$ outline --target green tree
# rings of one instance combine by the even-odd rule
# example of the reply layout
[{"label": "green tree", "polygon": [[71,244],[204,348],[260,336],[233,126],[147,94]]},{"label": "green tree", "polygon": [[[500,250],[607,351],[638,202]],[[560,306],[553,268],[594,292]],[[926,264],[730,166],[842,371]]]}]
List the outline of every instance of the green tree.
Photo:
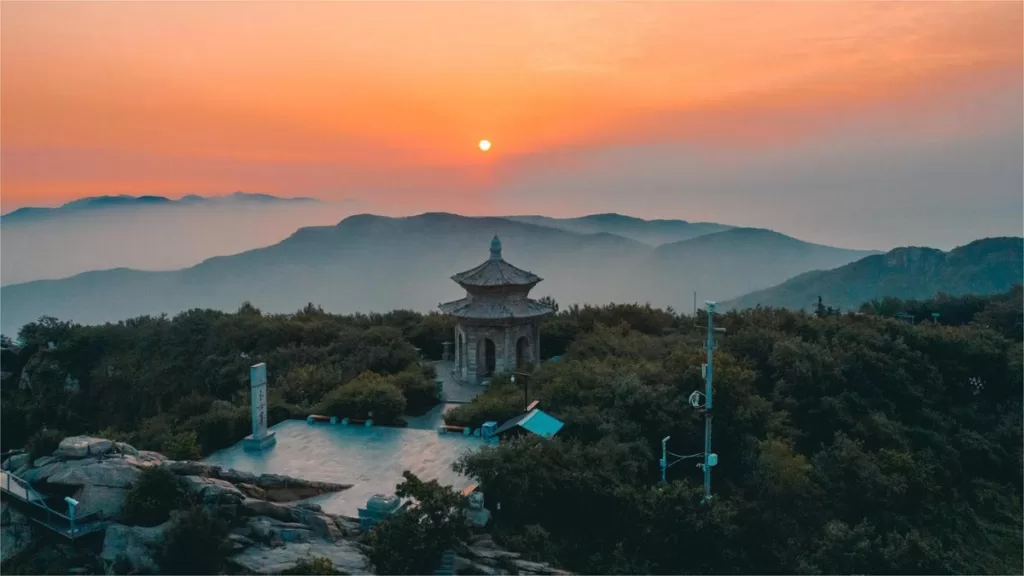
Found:
[{"label": "green tree", "polygon": [[217,574],[222,570],[229,547],[228,540],[229,525],[222,519],[208,513],[200,506],[192,506],[181,520],[170,528],[167,534],[165,544],[159,556],[158,564],[164,574],[179,574],[192,575]]},{"label": "green tree", "polygon": [[184,502],[184,494],[176,476],[167,469],[160,467],[144,468],[135,484],[126,494],[124,513],[126,523],[135,525],[154,526],[165,522],[169,517],[170,512],[182,506]]},{"label": "green tree", "polygon": [[396,487],[396,495],[400,498],[408,498],[412,500],[406,508],[384,520],[370,531],[368,538],[370,549],[369,558],[378,574],[430,574],[436,569],[445,550],[451,548],[469,536],[469,528],[465,513],[466,500],[461,494],[433,480],[424,482],[408,471],[402,473],[405,480]]},{"label": "green tree", "polygon": [[387,424],[395,421],[405,412],[406,402],[401,390],[385,377],[371,372],[364,372],[354,380],[330,392],[321,402],[318,409],[320,413],[331,416],[355,418],[372,418],[376,423]]}]

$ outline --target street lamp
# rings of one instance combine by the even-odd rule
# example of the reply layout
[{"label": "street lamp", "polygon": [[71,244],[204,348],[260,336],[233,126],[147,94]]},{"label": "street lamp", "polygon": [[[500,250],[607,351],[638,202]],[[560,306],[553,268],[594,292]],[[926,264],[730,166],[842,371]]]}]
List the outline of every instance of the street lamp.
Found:
[{"label": "street lamp", "polygon": [[513,372],[510,379],[511,383],[515,384],[516,380],[516,376],[520,376],[523,380],[524,394],[524,411],[527,411],[529,406],[528,382],[530,375],[523,372]]}]

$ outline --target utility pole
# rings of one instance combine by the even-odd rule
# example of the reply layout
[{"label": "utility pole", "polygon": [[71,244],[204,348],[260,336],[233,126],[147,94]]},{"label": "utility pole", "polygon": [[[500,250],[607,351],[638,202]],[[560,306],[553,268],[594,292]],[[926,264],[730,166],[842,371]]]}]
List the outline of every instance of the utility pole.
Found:
[{"label": "utility pole", "polygon": [[717,455],[711,452],[712,425],[713,415],[713,353],[715,348],[713,319],[716,302],[706,302],[708,314],[707,335],[706,334],[707,363],[705,373],[705,392],[704,405],[705,427],[705,444],[703,468],[705,495],[703,503],[709,503],[711,499],[711,468],[717,464]]},{"label": "utility pole", "polygon": [[[683,460],[693,458],[703,458],[703,462],[696,466],[703,469],[704,479],[704,496],[701,503],[708,505],[711,501],[711,469],[718,464],[718,455],[711,451],[712,426],[713,414],[713,354],[715,347],[714,337],[715,333],[725,333],[725,328],[715,328],[713,324],[713,315],[717,303],[707,301],[708,319],[705,347],[707,351],[707,363],[702,366],[702,375],[705,381],[705,388],[703,394],[698,390],[693,392],[689,397],[689,402],[692,407],[703,411],[705,419],[705,428],[704,449],[702,453],[687,455],[680,455],[672,453],[667,450],[667,442],[671,437],[662,438],[662,456],[659,462],[661,477],[661,482],[665,483],[667,468]],[[667,461],[669,456],[676,459],[672,462]]]}]

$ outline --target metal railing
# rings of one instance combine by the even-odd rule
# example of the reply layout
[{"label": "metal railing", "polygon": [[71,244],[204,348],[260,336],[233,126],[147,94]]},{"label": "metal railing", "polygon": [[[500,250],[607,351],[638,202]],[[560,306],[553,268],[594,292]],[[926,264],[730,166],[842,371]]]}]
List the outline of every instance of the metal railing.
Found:
[{"label": "metal railing", "polygon": [[72,539],[91,533],[103,528],[99,512],[76,517],[73,522],[69,516],[56,511],[45,504],[45,497],[37,492],[25,481],[7,472],[0,472],[0,490],[5,493],[28,505],[23,511],[29,519],[48,528],[53,531]]}]

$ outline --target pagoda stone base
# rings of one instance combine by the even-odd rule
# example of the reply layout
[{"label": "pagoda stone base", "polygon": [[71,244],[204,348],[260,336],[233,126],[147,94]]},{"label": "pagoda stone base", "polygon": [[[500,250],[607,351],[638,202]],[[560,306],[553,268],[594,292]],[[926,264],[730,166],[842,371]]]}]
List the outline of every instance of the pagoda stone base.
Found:
[{"label": "pagoda stone base", "polygon": [[276,444],[276,435],[274,431],[267,431],[266,435],[261,438],[254,438],[251,434],[243,440],[243,449],[246,451],[261,451]]}]

